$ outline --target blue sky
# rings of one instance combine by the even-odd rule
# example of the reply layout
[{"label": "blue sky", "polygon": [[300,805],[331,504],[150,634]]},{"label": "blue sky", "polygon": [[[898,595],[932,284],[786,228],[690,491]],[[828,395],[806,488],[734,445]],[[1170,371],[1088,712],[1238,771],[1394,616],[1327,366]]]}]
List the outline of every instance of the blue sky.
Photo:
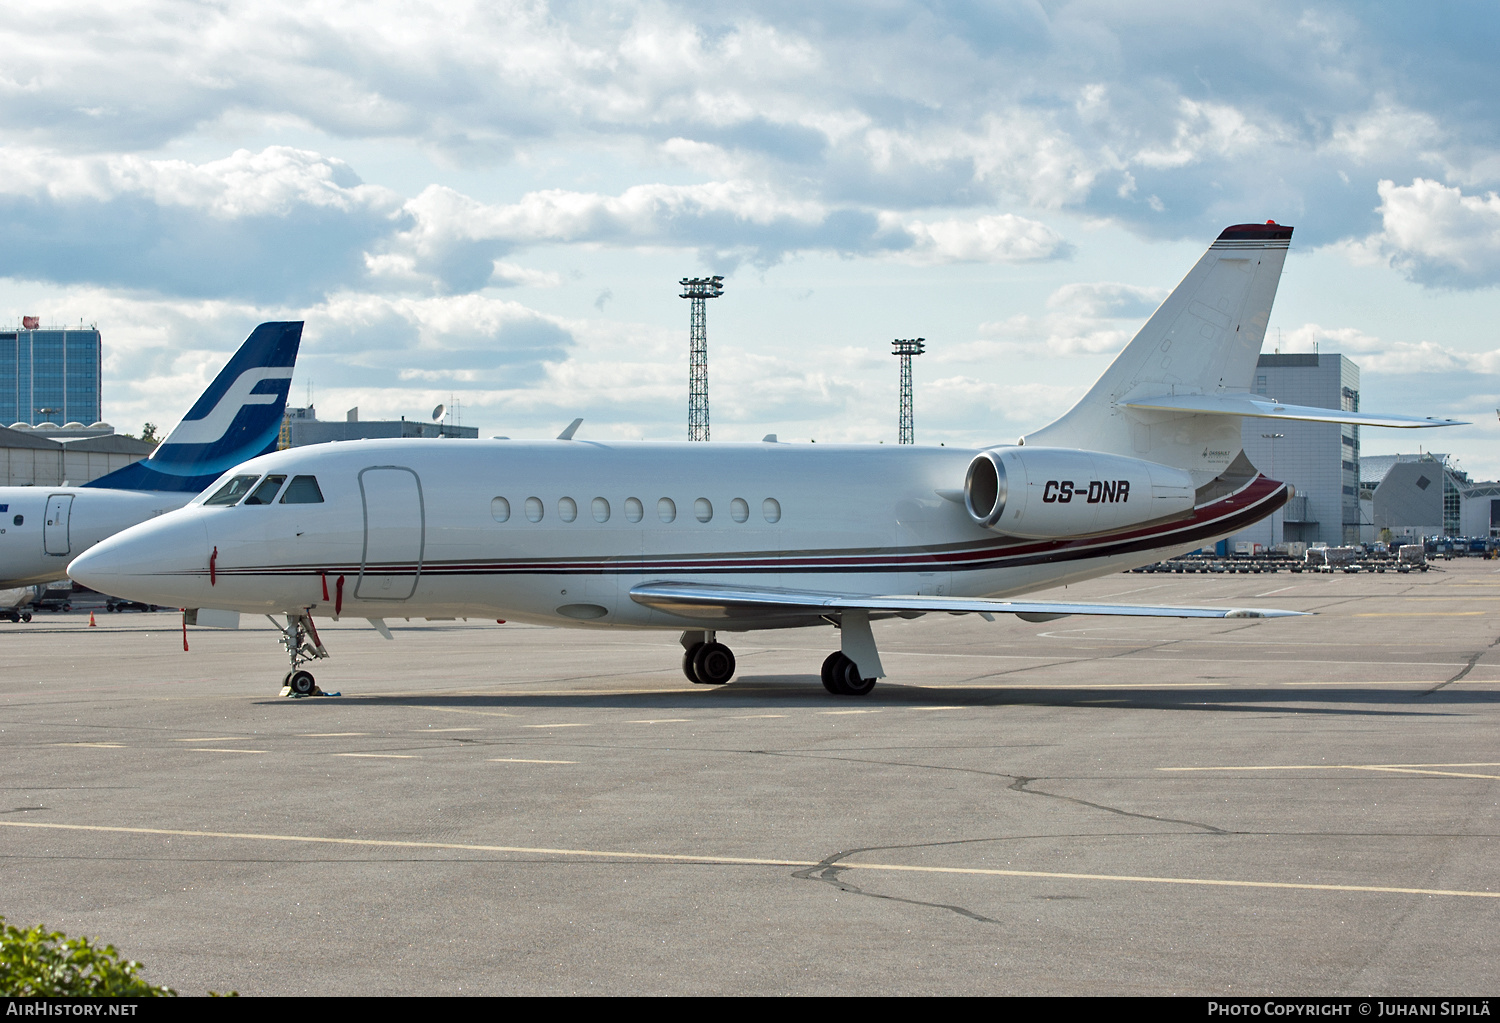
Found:
[{"label": "blue sky", "polygon": [[417,417],[453,397],[482,435],[547,436],[584,415],[583,437],[685,437],[687,316],[677,278],[723,273],[727,294],[709,306],[713,437],[895,441],[897,377],[891,337],[929,338],[916,370],[919,441],[1007,442],[1066,410],[1225,224],[1272,219],[1298,227],[1266,347],[1344,352],[1362,366],[1364,408],[1473,419],[1473,426],[1439,432],[1366,431],[1366,453],[1436,447],[1482,478],[1500,477],[1495,411],[1500,404],[1500,121],[1494,113],[1496,13],[1491,5],[1121,3],[747,3],[718,8],[674,3],[139,3],[37,3],[0,12],[1,296],[13,315],[98,323],[106,340],[105,416],[122,429],[172,424],[254,323],[273,317],[308,321],[293,397],[312,395],[323,416]]}]

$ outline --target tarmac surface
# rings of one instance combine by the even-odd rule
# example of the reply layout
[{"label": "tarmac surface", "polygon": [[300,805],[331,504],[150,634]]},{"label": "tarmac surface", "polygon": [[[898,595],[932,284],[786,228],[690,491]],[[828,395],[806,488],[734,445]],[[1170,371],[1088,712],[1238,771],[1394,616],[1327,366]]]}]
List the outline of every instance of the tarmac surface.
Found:
[{"label": "tarmac surface", "polygon": [[1039,624],[943,615],[874,625],[889,677],[866,698],[830,697],[816,678],[833,629],[728,635],[740,673],[727,687],[692,686],[679,674],[676,635],[393,620],[394,642],[357,620],[322,627],[333,657],[312,667],[330,698],[279,699],[285,659],[269,626],[183,632],[176,613],[39,615],[30,625],[0,624],[0,915],[101,938],[146,965],[144,976],[189,994],[886,993],[1495,995],[1500,930],[1500,569],[1473,559],[1410,575],[1113,576],[1045,595],[1061,599],[1282,607],[1319,612],[1305,619],[1211,621],[1068,619]]}]

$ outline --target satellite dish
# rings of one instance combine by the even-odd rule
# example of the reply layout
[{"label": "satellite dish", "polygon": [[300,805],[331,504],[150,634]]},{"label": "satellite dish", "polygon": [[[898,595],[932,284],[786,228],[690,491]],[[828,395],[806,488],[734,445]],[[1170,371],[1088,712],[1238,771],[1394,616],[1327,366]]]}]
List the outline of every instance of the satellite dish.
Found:
[{"label": "satellite dish", "polygon": [[431,417],[434,422],[439,422],[442,418],[446,410],[445,404],[439,403],[432,411]]}]

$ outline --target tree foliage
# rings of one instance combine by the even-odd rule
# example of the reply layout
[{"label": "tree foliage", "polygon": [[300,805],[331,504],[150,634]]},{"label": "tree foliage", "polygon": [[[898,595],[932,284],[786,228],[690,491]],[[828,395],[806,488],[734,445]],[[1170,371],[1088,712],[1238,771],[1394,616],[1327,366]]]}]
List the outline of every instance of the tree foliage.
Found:
[{"label": "tree foliage", "polygon": [[139,977],[140,963],[123,959],[112,945],[97,945],[87,937],[70,939],[61,932],[48,932],[41,924],[23,930],[6,924],[0,915],[0,996],[19,997],[146,997],[175,996],[176,992],[168,987],[152,985]]}]

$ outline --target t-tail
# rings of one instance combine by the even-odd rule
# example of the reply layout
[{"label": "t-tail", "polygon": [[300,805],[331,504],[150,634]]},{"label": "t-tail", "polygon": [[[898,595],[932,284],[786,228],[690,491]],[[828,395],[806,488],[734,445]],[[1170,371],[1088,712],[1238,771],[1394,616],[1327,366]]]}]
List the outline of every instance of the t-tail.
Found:
[{"label": "t-tail", "polygon": [[276,451],[303,327],[302,321],[263,323],[256,328],[178,425],[149,457],[90,482],[89,487],[146,491],[200,492],[228,469],[251,458]]},{"label": "t-tail", "polygon": [[1239,459],[1242,452],[1242,417],[1357,423],[1370,426],[1415,427],[1454,425],[1456,421],[1287,405],[1249,391],[1294,228],[1269,222],[1228,226],[1082,399],[1060,419],[1022,439],[1025,447],[1074,448],[1126,457],[1187,471],[1198,488],[1226,473],[1240,475],[1254,469]]}]

